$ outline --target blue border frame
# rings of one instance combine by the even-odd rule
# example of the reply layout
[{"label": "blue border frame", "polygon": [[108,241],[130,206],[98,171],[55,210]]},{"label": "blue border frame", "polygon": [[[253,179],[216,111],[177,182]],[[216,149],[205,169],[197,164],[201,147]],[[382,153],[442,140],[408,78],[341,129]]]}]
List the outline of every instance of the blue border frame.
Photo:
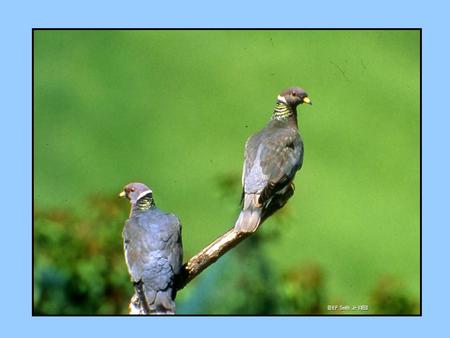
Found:
[{"label": "blue border frame", "polygon": [[[232,336],[265,336],[296,335],[329,336],[338,334],[361,335],[368,337],[391,336],[421,336],[433,334],[446,324],[446,268],[448,261],[444,260],[449,234],[447,216],[449,182],[448,177],[447,152],[449,117],[444,101],[447,97],[448,48],[445,42],[448,38],[444,25],[448,12],[443,4],[439,7],[432,2],[406,1],[402,3],[382,0],[375,2],[310,2],[306,3],[290,2],[277,3],[261,0],[256,3],[229,1],[225,4],[207,2],[196,6],[189,2],[172,1],[168,3],[130,2],[118,4],[111,1],[86,2],[82,0],[75,3],[54,3],[43,1],[27,4],[11,3],[3,4],[0,19],[3,48],[0,65],[2,77],[0,91],[3,103],[1,143],[3,162],[1,172],[3,193],[1,197],[3,216],[3,240],[1,260],[3,271],[1,282],[3,293],[2,320],[3,332],[20,336],[27,335],[51,337],[56,336],[75,337],[96,335],[122,337],[132,334],[147,335],[161,335]],[[31,318],[31,289],[29,285],[31,270],[31,233],[30,229],[31,209],[29,202],[31,198],[31,88],[30,84],[31,62],[31,31],[33,27],[286,27],[399,27],[423,27],[423,39],[423,199],[423,317],[405,318],[348,318],[296,317],[246,318],[211,317],[203,318],[147,318],[143,319],[123,317],[93,318]]]}]

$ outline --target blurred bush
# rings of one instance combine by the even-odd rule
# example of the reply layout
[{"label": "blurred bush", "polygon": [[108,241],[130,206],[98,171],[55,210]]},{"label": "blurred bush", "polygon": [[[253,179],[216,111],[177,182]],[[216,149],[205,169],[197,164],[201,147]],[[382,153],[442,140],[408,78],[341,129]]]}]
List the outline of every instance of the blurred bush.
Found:
[{"label": "blurred bush", "polygon": [[420,306],[418,300],[411,297],[410,293],[399,280],[391,276],[385,276],[380,278],[378,283],[372,292],[371,299],[373,304],[374,312],[378,314],[418,314],[420,310]]},{"label": "blurred bush", "polygon": [[69,211],[55,210],[35,210],[34,219],[34,309],[36,314],[76,314],[127,313],[127,305],[133,289],[129,279],[123,257],[121,234],[123,221],[127,216],[126,205],[119,205],[118,199],[95,196],[89,200],[95,213],[81,219],[76,216]]},{"label": "blurred bush", "polygon": [[283,295],[284,305],[284,313],[291,314],[322,314],[326,308],[326,297],[324,287],[324,277],[321,268],[316,264],[307,264],[296,269],[292,269],[286,273],[283,277],[280,288]]}]

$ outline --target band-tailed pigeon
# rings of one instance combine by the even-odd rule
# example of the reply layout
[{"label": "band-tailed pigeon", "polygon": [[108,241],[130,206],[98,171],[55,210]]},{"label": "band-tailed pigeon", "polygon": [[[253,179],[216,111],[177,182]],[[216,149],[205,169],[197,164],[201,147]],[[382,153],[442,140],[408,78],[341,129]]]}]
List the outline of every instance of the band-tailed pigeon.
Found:
[{"label": "band-tailed pigeon", "polygon": [[175,314],[175,300],[174,277],[179,273],[182,263],[182,253],[181,226],[179,219],[173,214],[166,213],[157,208],[154,203],[152,191],[145,185],[141,183],[131,183],[124,187],[119,196],[128,198],[131,204],[131,209],[129,217],[125,223],[123,232],[125,259],[127,264],[129,273],[134,284],[140,305],[144,313],[155,314]]},{"label": "band-tailed pigeon", "polygon": [[299,133],[297,122],[297,105],[304,103],[311,104],[311,100],[303,89],[294,86],[282,92],[278,97],[271,119],[264,129],[250,137],[247,141],[245,147],[245,155],[242,179],[243,190],[242,195],[242,210],[235,224],[235,230],[245,232],[254,232],[263,221],[284,205],[294,192],[293,180],[297,171],[301,168],[303,160],[303,143]]}]

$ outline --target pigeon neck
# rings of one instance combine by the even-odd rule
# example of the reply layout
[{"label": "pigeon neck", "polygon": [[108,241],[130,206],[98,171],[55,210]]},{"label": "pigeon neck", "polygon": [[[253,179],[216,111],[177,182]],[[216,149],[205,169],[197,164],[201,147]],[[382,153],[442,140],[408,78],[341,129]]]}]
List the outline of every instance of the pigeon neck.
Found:
[{"label": "pigeon neck", "polygon": [[297,113],[295,108],[293,109],[290,107],[285,103],[281,101],[277,101],[272,117],[272,120],[285,121],[291,120],[293,116],[296,122],[296,119]]},{"label": "pigeon neck", "polygon": [[155,205],[154,201],[151,195],[149,194],[139,199],[134,206],[133,210],[134,209],[140,211],[144,211],[149,209],[153,206]]}]

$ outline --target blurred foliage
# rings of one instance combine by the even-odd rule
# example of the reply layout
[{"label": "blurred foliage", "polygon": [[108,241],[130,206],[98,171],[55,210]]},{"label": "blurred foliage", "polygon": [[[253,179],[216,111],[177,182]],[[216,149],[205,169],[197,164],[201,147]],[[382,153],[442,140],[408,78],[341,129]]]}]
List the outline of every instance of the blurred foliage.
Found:
[{"label": "blurred foliage", "polygon": [[122,248],[121,233],[123,221],[127,216],[122,200],[122,207],[118,203],[118,198],[107,198],[96,196],[89,200],[93,212],[81,219],[69,211],[52,210],[48,211],[36,210],[34,215],[35,227],[34,237],[35,241],[34,282],[34,309],[37,314],[86,314],[109,313],[127,313],[127,303],[133,290],[124,261]]},{"label": "blurred foliage", "polygon": [[326,301],[325,289],[324,286],[323,273],[318,265],[314,264],[308,264],[297,269],[293,269],[284,275],[281,285],[281,289],[283,293],[286,304],[285,313],[292,314],[320,314],[324,312]]},{"label": "blurred foliage", "polygon": [[[305,146],[304,166],[296,179],[296,193],[285,208],[267,221],[258,233],[258,238],[244,243],[217,262],[179,294],[176,303],[181,313],[324,313],[327,304],[369,304],[369,312],[383,313],[416,311],[420,291],[419,160],[420,35],[418,31],[396,30],[330,31],[60,31],[34,31],[34,199],[35,213],[34,236],[35,310],[39,313],[125,313],[132,290],[123,260],[121,230],[129,207],[113,198],[127,182],[140,181],[151,186],[160,209],[177,213],[182,222],[185,257],[190,257],[234,224],[238,209],[244,143],[248,136],[263,127],[269,118],[279,91],[293,85],[305,87],[314,105],[300,108],[299,123]],[[374,291],[381,276],[391,276],[405,285],[402,290],[389,288],[386,294]]]},{"label": "blurred foliage", "polygon": [[372,303],[374,308],[374,312],[378,314],[418,314],[420,311],[418,299],[412,298],[400,281],[390,276],[383,276],[379,281],[372,293]]}]

